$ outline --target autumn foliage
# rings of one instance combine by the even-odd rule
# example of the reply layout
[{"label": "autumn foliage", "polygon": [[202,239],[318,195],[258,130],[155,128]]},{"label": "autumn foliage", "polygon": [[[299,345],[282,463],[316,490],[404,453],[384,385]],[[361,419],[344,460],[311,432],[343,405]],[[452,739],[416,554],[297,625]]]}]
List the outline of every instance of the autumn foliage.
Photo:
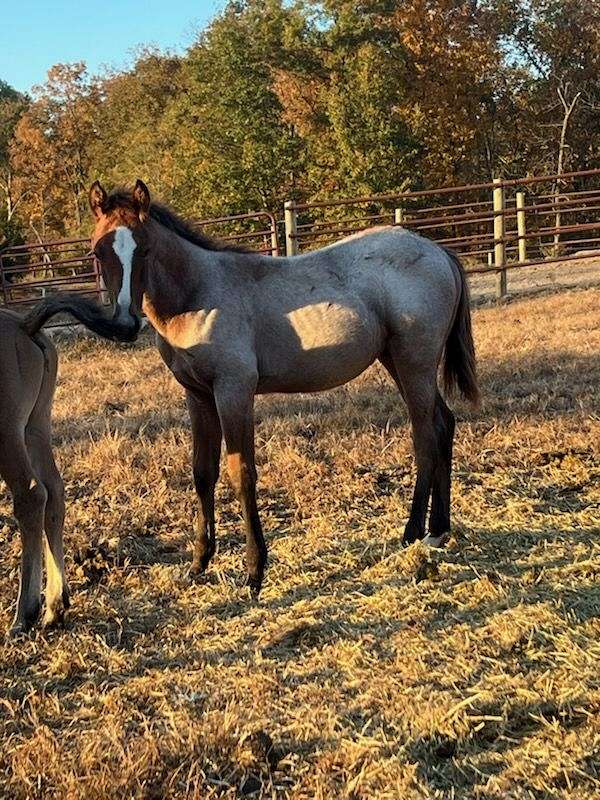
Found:
[{"label": "autumn foliage", "polygon": [[139,176],[182,212],[203,217],[262,208],[279,211],[283,200],[384,192],[571,169],[598,165],[600,131],[597,121],[600,86],[600,5],[597,0],[535,0],[464,2],[453,0],[327,0],[323,3],[247,0],[229,3],[182,56],[144,50],[127,70],[91,76],[83,63],[55,65],[44,83],[25,98],[0,81],[0,225],[5,239],[46,237],[86,230],[85,197],[90,180],[98,177],[113,185]]}]

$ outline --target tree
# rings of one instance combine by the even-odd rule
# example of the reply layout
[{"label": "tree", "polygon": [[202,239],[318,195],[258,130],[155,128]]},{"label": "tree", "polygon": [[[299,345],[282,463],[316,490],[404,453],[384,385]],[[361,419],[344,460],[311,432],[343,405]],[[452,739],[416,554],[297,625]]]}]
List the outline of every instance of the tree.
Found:
[{"label": "tree", "polygon": [[35,98],[16,126],[12,142],[10,159],[13,172],[24,198],[20,211],[22,216],[27,218],[29,226],[42,237],[87,231],[87,189],[91,162],[92,144],[95,138],[95,117],[98,101],[97,88],[90,79],[83,63],[57,65],[49,69],[47,83],[35,89]]},{"label": "tree", "polygon": [[275,86],[284,108],[285,119],[297,128],[305,140],[308,166],[306,189],[312,196],[375,193],[404,189],[411,181],[419,146],[398,109],[406,98],[406,68],[405,49],[390,29],[391,2],[372,0],[359,4],[337,0],[325,4],[321,16],[308,21],[301,47],[290,67],[290,61],[278,72]]},{"label": "tree", "polygon": [[248,0],[229,4],[192,46],[185,61],[186,91],[178,104],[174,118],[179,134],[174,156],[186,168],[177,192],[180,206],[190,213],[203,216],[241,212],[257,208],[276,209],[303,173],[303,147],[292,126],[284,119],[282,105],[273,87],[274,69],[285,61],[285,42],[297,19],[297,10],[283,6],[282,0]]},{"label": "tree", "polygon": [[507,41],[514,60],[525,68],[529,75],[527,94],[528,111],[522,116],[524,130],[531,133],[524,143],[525,159],[530,169],[542,172],[558,172],[586,168],[597,163],[600,152],[600,129],[596,121],[600,103],[600,0],[587,0],[583,4],[577,0],[522,0],[513,6]]},{"label": "tree", "polygon": [[2,193],[0,211],[0,245],[20,243],[22,236],[20,227],[14,216],[22,197],[16,189],[14,183],[14,176],[10,158],[10,147],[18,121],[27,108],[28,98],[15,90],[4,81],[0,80],[0,192]]},{"label": "tree", "polygon": [[182,165],[177,164],[173,155],[178,139],[177,121],[172,118],[173,102],[186,91],[180,58],[161,54],[152,50],[142,50],[131,70],[109,74],[99,80],[98,91],[101,98],[97,112],[98,135],[93,148],[93,162],[94,178],[99,177],[110,185],[130,184],[141,176],[159,196],[168,201],[173,200]]}]

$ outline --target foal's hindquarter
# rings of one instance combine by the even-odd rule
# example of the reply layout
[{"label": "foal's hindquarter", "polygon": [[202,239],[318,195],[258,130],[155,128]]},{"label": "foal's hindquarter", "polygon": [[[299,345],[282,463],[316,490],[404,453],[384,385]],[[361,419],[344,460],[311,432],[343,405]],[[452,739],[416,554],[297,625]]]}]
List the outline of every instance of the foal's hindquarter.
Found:
[{"label": "foal's hindquarter", "polygon": [[37,334],[33,340],[22,329],[18,315],[2,310],[0,316],[0,475],[6,482],[13,496],[14,512],[20,528],[22,547],[20,587],[16,613],[11,632],[15,634],[29,629],[36,621],[41,608],[42,543],[44,530],[46,534],[46,568],[47,572],[45,625],[57,621],[68,604],[68,592],[64,572],[63,543],[64,501],[63,484],[55,464],[51,448],[51,409],[57,370],[57,358],[54,346],[44,335]]},{"label": "foal's hindquarter", "polygon": [[193,467],[200,508],[192,571],[203,572],[215,550],[214,487],[218,476],[221,439],[225,439],[230,477],[242,506],[246,526],[248,580],[254,593],[260,591],[267,554],[256,503],[253,408],[256,393],[318,391],[347,383],[379,358],[400,389],[410,413],[417,465],[417,481],[405,541],[423,538],[429,498],[434,493],[429,525],[430,541],[438,544],[450,528],[450,467],[454,421],[437,388],[437,368],[455,316],[461,290],[461,277],[448,254],[436,244],[398,228],[384,228],[293,259],[205,251],[187,244],[181,246],[178,258],[190,261],[174,273],[195,275],[187,284],[186,304],[176,313],[167,314],[164,294],[172,293],[168,269],[155,263],[155,273],[147,278],[144,308],[157,331],[161,356],[186,390],[194,441]]}]

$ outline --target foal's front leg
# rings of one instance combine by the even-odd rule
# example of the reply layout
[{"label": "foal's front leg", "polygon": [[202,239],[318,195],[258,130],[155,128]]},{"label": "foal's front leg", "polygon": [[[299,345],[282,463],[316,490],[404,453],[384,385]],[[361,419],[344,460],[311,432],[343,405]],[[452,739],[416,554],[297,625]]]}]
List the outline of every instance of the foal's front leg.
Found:
[{"label": "foal's front leg", "polygon": [[256,378],[245,380],[220,379],[215,382],[214,389],[216,403],[226,444],[228,471],[233,488],[241,504],[246,531],[246,562],[248,573],[248,582],[253,596],[257,597],[261,589],[267,557],[267,551],[257,507],[256,492],[256,482],[257,478],[254,453],[254,428],[253,409]]},{"label": "foal's front leg", "polygon": [[214,505],[215,485],[218,479],[222,436],[220,421],[213,396],[208,393],[202,393],[186,389],[186,398],[191,422],[193,441],[193,473],[195,486],[199,502],[196,533],[191,570],[192,575],[199,575],[205,571],[215,551],[215,518]]}]

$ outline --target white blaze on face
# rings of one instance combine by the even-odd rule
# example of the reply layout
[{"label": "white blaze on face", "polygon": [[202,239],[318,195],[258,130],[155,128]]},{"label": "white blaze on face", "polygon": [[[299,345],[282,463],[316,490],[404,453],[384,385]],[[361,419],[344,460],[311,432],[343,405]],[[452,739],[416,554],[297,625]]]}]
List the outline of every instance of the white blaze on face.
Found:
[{"label": "white blaze on face", "polygon": [[121,263],[122,269],[122,282],[117,299],[117,303],[120,312],[130,314],[131,296],[131,279],[133,255],[136,247],[136,243],[130,229],[125,226],[120,226],[115,229],[115,236],[113,244],[113,248]]}]

